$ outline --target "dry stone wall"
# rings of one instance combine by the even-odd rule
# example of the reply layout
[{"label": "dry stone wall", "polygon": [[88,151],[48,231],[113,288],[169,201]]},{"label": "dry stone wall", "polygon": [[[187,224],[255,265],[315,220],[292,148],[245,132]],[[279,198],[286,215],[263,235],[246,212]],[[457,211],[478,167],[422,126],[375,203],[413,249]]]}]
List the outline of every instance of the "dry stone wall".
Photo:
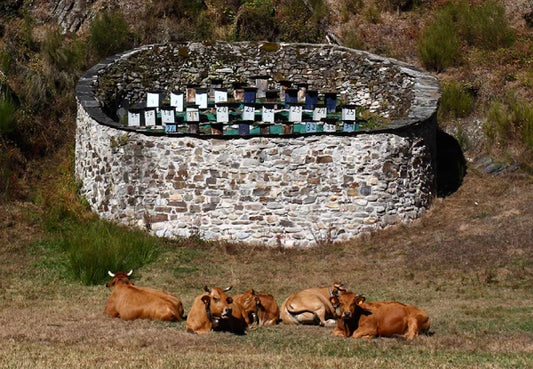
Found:
[{"label": "dry stone wall", "polygon": [[[322,69],[299,70],[313,80],[345,87],[346,101],[360,99],[369,83],[354,71],[369,66],[370,75],[390,75],[374,91],[381,91],[375,111],[385,112],[384,106],[395,106],[387,112],[393,119],[388,127],[345,135],[303,135],[299,137],[261,137],[222,139],[183,136],[175,137],[139,132],[122,126],[105,113],[101,107],[127,95],[131,98],[155,86],[155,78],[143,84],[130,77],[139,71],[131,63],[137,53],[147,53],[142,59],[147,58],[152,46],[111,58],[95,66],[80,81],[77,88],[78,106],[76,145],[76,175],[82,182],[81,193],[100,216],[129,226],[144,228],[156,235],[166,237],[198,236],[210,240],[230,240],[284,247],[303,247],[325,242],[350,239],[362,233],[413,220],[425,212],[434,196],[434,162],[437,107],[440,89],[435,78],[404,63],[349,49],[327,45],[291,45],[298,49],[302,60],[321,50],[327,50],[330,66],[327,73]],[[194,71],[194,63],[185,67],[162,58],[155,68],[180,69],[176,76],[183,76],[185,70],[209,78],[215,78],[211,71],[233,69],[237,63],[240,76],[262,74],[267,65],[274,72],[275,60],[285,68],[295,67],[278,56],[268,64],[258,57],[243,60],[239,54],[204,72]],[[261,50],[261,44],[240,45],[224,44],[233,53],[245,53],[246,49]],[[342,78],[335,79],[340,64],[353,53],[352,69],[343,68]],[[185,54],[184,45],[157,48]],[[186,50],[203,49],[205,44],[189,44]],[[173,89],[177,80],[169,84],[158,88]],[[209,66],[217,60],[216,56],[209,54]],[[199,82],[192,77],[178,83]],[[208,68],[197,60],[197,69]],[[127,74],[122,63],[129,64]],[[246,65],[255,66],[248,71]]]}]

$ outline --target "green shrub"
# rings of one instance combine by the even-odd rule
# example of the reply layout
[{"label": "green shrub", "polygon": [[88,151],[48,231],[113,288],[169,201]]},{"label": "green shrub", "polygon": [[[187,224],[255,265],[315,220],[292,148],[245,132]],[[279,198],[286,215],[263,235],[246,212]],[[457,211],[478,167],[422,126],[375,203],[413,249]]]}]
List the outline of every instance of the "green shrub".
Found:
[{"label": "green shrub", "polygon": [[460,53],[460,41],[453,23],[453,17],[449,14],[444,13],[436,17],[434,22],[429,25],[423,32],[418,44],[418,51],[420,59],[426,68],[439,72],[457,63]]},{"label": "green shrub", "polygon": [[11,53],[4,48],[0,52],[0,72],[7,76],[9,73],[10,68],[12,64],[12,58],[13,60]]},{"label": "green shrub", "polygon": [[443,85],[439,109],[439,117],[444,118],[452,116],[456,118],[459,117],[463,117],[469,115],[473,109],[475,100],[473,95],[457,82],[453,81]]},{"label": "green shrub", "polygon": [[24,170],[26,162],[19,149],[14,146],[7,140],[3,139],[0,134],[0,203],[5,199],[10,199],[23,198],[25,193],[25,189],[21,181],[21,178],[24,174]]},{"label": "green shrub", "polygon": [[120,11],[112,11],[100,14],[91,22],[90,29],[90,43],[92,52],[100,59],[127,49],[131,48],[133,44],[132,36],[129,31],[127,22]]},{"label": "green shrub", "polygon": [[342,22],[347,22],[350,18],[360,13],[360,12],[363,7],[363,1],[361,0],[344,0],[341,4],[340,10],[341,18]]},{"label": "green shrub", "polygon": [[418,50],[421,61],[428,68],[439,72],[458,63],[461,44],[486,49],[495,49],[512,45],[515,37],[506,17],[503,4],[499,1],[493,0],[472,4],[467,0],[461,0],[454,2],[449,2],[437,12],[432,23],[428,25],[422,33],[418,43]]},{"label": "green shrub", "polygon": [[457,26],[463,40],[471,46],[492,50],[513,45],[515,37],[505,14],[505,9],[502,3],[497,0],[490,0],[482,2],[472,7],[467,0],[462,0],[451,6],[457,20]]},{"label": "green shrub", "polygon": [[369,22],[373,24],[377,24],[380,23],[381,19],[381,10],[378,6],[375,1],[371,1],[366,3],[366,5],[363,10],[363,15],[365,19]]},{"label": "green shrub", "polygon": [[102,284],[107,278],[107,271],[126,271],[134,269],[153,261],[159,253],[159,240],[139,230],[130,230],[102,220],[91,220],[87,222],[81,222],[67,216],[64,208],[58,210],[62,214],[54,214],[53,219],[63,219],[63,224],[50,227],[51,219],[48,225],[53,231],[50,235],[49,240],[42,244],[44,248],[55,250],[53,260],[48,261],[48,266],[58,264],[57,271],[82,282],[87,285]]},{"label": "green shrub", "polygon": [[60,71],[74,72],[80,70],[83,64],[86,52],[84,49],[83,43],[75,38],[71,41],[66,40],[59,30],[58,28],[57,28],[47,32],[41,48],[45,58],[45,59],[55,70]]},{"label": "green shrub", "polygon": [[364,43],[359,34],[358,30],[353,28],[350,28],[344,33],[343,38],[343,45],[350,48],[357,49],[363,49],[364,47]]},{"label": "green shrub", "polygon": [[440,12],[435,19],[423,32],[418,44],[418,53],[422,62],[426,68],[439,72],[455,64],[459,58],[460,48],[460,42],[459,37],[453,23],[453,15],[447,12]]},{"label": "green shrub", "polygon": [[27,10],[22,10],[23,19],[23,23],[22,27],[20,31],[20,35],[22,40],[22,44],[29,49],[33,51],[38,51],[38,44],[33,36],[33,30],[35,23]]},{"label": "green shrub", "polygon": [[287,0],[277,7],[275,17],[278,22],[280,34],[279,36],[282,41],[299,42],[308,42],[312,43],[322,41],[324,37],[322,24],[327,21],[329,15],[327,7],[323,0],[313,0],[306,2],[298,0]]},{"label": "green shrub", "polygon": [[2,99],[1,93],[0,96],[0,136],[8,134],[12,132],[15,128],[15,121],[16,107],[13,103],[6,99]]},{"label": "green shrub", "polygon": [[498,142],[503,145],[513,142],[520,142],[529,152],[533,153],[533,103],[527,102],[511,94],[501,101],[495,101],[491,104],[484,123],[484,131],[490,143]]},{"label": "green shrub", "polygon": [[277,35],[278,29],[277,23],[274,17],[274,6],[270,0],[255,0],[253,1],[246,1],[239,9],[237,13],[234,32],[236,40],[256,40],[260,41],[265,40],[270,41],[275,39]]}]

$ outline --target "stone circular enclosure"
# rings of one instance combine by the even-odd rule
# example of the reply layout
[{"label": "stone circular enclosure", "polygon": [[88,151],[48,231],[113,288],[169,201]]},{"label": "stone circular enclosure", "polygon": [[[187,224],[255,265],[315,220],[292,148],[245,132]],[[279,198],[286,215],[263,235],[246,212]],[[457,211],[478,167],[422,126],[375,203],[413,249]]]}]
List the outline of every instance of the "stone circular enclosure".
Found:
[{"label": "stone circular enclosure", "polygon": [[[436,78],[405,63],[365,52],[332,45],[300,44],[210,42],[145,46],[107,59],[91,68],[79,81],[76,89],[78,106],[75,159],[76,176],[81,182],[81,194],[101,217],[125,225],[143,228],[158,236],[171,237],[197,236],[209,240],[229,240],[283,247],[301,247],[352,238],[360,234],[415,219],[428,208],[435,193],[436,119],[440,90]],[[184,91],[189,84],[209,89],[216,83],[227,88],[230,96],[238,82],[253,85],[256,76],[268,76],[268,89],[279,89],[281,82],[286,80],[319,92],[317,100],[323,100],[324,92],[335,92],[339,106],[354,105],[371,115],[382,118],[379,125],[346,132],[291,131],[287,134],[210,135],[179,133],[128,124],[128,107],[147,101],[147,92],[156,91],[164,102],[173,91]]]}]

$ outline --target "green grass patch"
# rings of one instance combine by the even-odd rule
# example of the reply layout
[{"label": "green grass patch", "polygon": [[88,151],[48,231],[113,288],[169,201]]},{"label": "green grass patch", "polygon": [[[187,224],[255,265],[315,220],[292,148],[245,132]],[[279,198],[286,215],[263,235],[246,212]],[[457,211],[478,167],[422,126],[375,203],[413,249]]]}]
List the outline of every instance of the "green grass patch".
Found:
[{"label": "green grass patch", "polygon": [[125,228],[103,220],[93,220],[86,222],[71,221],[65,223],[61,229],[56,229],[49,235],[49,239],[39,244],[46,252],[39,266],[45,269],[54,271],[68,276],[81,282],[86,285],[94,285],[103,283],[107,278],[107,271],[127,271],[138,268],[153,261],[160,253],[162,241],[139,230],[129,230]]}]

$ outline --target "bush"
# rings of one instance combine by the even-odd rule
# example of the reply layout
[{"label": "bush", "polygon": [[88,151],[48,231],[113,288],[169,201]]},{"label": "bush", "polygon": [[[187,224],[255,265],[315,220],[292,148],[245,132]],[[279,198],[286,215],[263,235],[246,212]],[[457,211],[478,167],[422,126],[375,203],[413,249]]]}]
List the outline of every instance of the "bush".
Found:
[{"label": "bush", "polygon": [[462,0],[453,5],[451,10],[456,14],[457,20],[457,26],[463,40],[471,46],[492,50],[513,45],[514,39],[514,33],[509,24],[505,14],[505,9],[502,3],[496,0],[490,0],[482,2],[475,6],[471,6],[468,1]]},{"label": "bush", "polygon": [[515,142],[519,142],[529,154],[533,154],[533,103],[527,102],[511,94],[501,101],[494,101],[491,105],[487,114],[486,120],[484,123],[484,131],[491,144],[497,142],[503,146]]},{"label": "bush", "polygon": [[472,5],[466,0],[461,0],[456,2],[449,2],[440,10],[436,13],[434,21],[424,30],[418,43],[418,48],[420,59],[427,68],[439,72],[458,63],[461,44],[486,49],[495,49],[512,45],[515,37],[506,17],[503,5],[498,0],[491,0]]},{"label": "bush", "polygon": [[246,1],[239,9],[237,13],[234,32],[236,40],[244,40],[273,41],[277,38],[278,32],[278,25],[276,20],[274,17],[274,6],[270,0],[256,0],[254,1]]},{"label": "bush", "polygon": [[426,68],[439,72],[457,63],[460,55],[460,41],[457,33],[453,25],[453,19],[452,15],[443,13],[438,16],[433,23],[428,26],[424,31],[418,43],[418,50],[420,59]]},{"label": "bush", "polygon": [[92,52],[100,59],[108,56],[128,49],[133,46],[133,40],[128,28],[128,25],[124,17],[120,11],[113,11],[109,12],[105,12],[99,15],[91,22],[90,29],[90,43]]},{"label": "bush", "polygon": [[364,18],[369,22],[373,24],[377,24],[381,22],[381,10],[378,6],[375,1],[369,1],[364,8],[362,13],[363,13]]},{"label": "bush", "polygon": [[452,116],[456,118],[467,116],[472,112],[474,105],[474,96],[461,85],[457,82],[453,81],[443,85],[439,109],[439,117],[444,118]]},{"label": "bush", "polygon": [[340,12],[342,21],[345,22],[349,21],[353,16],[359,14],[361,10],[363,7],[363,1],[361,0],[344,0],[341,4]]},{"label": "bush", "polygon": [[45,59],[54,70],[59,71],[75,72],[80,70],[83,66],[86,53],[84,49],[83,43],[79,41],[75,38],[71,41],[66,40],[59,30],[58,28],[48,31],[41,47]]},{"label": "bush", "polygon": [[0,96],[0,136],[8,134],[12,132],[15,128],[15,119],[16,107],[13,103],[6,99],[2,99],[1,93]]},{"label": "bush", "polygon": [[282,41],[295,42],[307,42],[312,43],[321,41],[324,37],[323,30],[323,26],[329,15],[327,7],[323,0],[313,0],[306,2],[298,0],[287,0],[277,7],[275,16],[279,24],[280,30],[280,38]]},{"label": "bush", "polygon": [[344,33],[343,38],[343,45],[350,48],[357,49],[363,49],[364,47],[364,43],[359,34],[358,30],[353,28],[350,28]]}]

